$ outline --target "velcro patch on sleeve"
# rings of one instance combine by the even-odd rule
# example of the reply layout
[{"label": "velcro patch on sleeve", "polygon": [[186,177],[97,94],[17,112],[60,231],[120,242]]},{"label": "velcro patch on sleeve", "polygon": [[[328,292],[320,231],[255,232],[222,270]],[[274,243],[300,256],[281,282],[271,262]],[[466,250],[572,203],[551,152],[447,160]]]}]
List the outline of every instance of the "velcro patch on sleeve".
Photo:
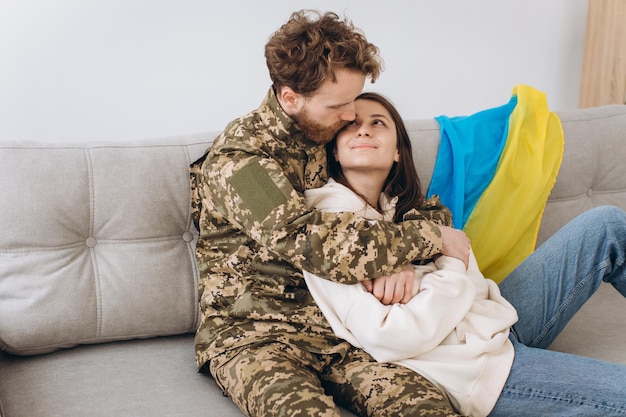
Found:
[{"label": "velcro patch on sleeve", "polygon": [[287,199],[283,194],[278,186],[272,179],[266,170],[261,167],[258,163],[252,163],[244,167],[238,171],[231,177],[230,182],[234,190],[240,197],[245,208],[249,210],[255,220],[262,222],[268,215],[273,210],[278,206],[285,203]]}]

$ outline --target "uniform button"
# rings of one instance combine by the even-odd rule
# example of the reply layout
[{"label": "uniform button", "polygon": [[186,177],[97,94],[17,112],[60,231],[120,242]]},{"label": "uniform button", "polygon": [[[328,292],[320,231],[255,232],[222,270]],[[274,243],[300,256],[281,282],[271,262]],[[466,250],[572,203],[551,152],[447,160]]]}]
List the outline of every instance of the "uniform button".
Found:
[{"label": "uniform button", "polygon": [[191,232],[187,231],[183,233],[182,237],[185,242],[191,242],[193,239],[193,234]]},{"label": "uniform button", "polygon": [[87,247],[91,248],[95,247],[97,242],[95,238],[93,237],[88,237],[85,242],[85,243]]}]

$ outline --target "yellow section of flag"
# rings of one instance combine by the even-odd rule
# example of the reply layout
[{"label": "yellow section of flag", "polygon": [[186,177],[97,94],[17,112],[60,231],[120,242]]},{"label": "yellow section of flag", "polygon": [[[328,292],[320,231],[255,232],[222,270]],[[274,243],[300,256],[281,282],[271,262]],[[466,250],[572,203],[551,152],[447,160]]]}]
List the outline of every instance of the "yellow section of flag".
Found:
[{"label": "yellow section of flag", "polygon": [[499,282],[503,279],[534,250],[541,219],[547,200],[555,182],[562,161],[564,145],[564,136],[560,120],[557,115],[549,110],[545,94],[529,86],[519,85],[513,89],[513,95],[517,95],[518,102],[509,119],[508,137],[492,181],[478,200],[463,229],[470,238],[480,268],[485,276]]}]

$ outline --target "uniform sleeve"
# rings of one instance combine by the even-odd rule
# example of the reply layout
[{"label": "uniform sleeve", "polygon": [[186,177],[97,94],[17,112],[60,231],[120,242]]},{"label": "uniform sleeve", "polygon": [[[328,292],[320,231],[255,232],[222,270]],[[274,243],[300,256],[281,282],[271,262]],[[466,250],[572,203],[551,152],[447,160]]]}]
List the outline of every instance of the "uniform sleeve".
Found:
[{"label": "uniform sleeve", "polygon": [[411,220],[426,220],[431,221],[439,225],[452,226],[452,213],[440,200],[438,196],[434,195],[428,199],[424,200],[418,208],[411,210],[404,214],[403,219],[404,221]]},{"label": "uniform sleeve", "polygon": [[387,275],[398,270],[411,261],[430,258],[441,252],[442,242],[437,224],[426,219],[410,220],[397,224],[386,222],[369,223],[353,213],[325,213],[307,209],[303,195],[295,190],[280,166],[273,159],[238,151],[217,153],[203,162],[202,173],[206,185],[203,193],[210,196],[210,201],[202,202],[261,245],[265,246],[299,269],[309,271],[323,278],[343,283],[354,283],[361,279]]}]

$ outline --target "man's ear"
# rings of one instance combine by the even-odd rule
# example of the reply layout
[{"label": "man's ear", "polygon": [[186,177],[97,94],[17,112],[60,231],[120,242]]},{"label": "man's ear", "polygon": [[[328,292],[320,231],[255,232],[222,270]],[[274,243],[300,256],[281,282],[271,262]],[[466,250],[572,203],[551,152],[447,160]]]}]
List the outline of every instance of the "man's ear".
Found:
[{"label": "man's ear", "polygon": [[285,112],[290,115],[299,111],[304,101],[304,97],[300,94],[296,92],[291,88],[286,86],[282,86],[277,96],[278,99]]}]

